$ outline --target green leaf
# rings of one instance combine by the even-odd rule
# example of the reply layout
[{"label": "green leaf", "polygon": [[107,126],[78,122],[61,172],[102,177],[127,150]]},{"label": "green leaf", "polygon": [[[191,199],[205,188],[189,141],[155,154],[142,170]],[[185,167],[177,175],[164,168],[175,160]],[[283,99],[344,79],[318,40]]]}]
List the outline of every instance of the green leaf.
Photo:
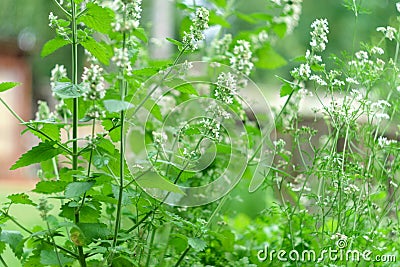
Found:
[{"label": "green leaf", "polygon": [[180,79],[176,78],[176,79],[169,80],[164,82],[164,84],[173,89],[175,89],[183,93],[194,95],[198,95],[198,93],[194,87],[191,83],[182,79]]},{"label": "green leaf", "polygon": [[85,40],[81,42],[82,46],[87,50],[96,58],[102,63],[109,66],[109,62],[112,56],[112,51],[110,47],[106,44],[103,42],[99,42],[94,39],[95,38],[89,37]]},{"label": "green leaf", "polygon": [[43,194],[49,194],[56,193],[64,191],[68,183],[63,181],[41,181],[37,183],[35,189],[32,190],[33,192]]},{"label": "green leaf", "polygon": [[169,192],[173,192],[181,194],[185,193],[176,185],[165,179],[158,174],[153,172],[149,172],[148,174],[144,175],[136,180],[139,185],[144,188],[156,188],[168,191]]},{"label": "green leaf", "polygon": [[125,256],[117,256],[119,257],[115,257],[112,261],[112,266],[115,267],[136,267],[137,265],[129,258]]},{"label": "green leaf", "polygon": [[166,40],[175,45],[179,47],[182,47],[183,45],[183,43],[177,40],[170,38],[166,38]]},{"label": "green leaf", "polygon": [[59,266],[59,259],[60,261],[62,266],[66,266],[66,265],[74,262],[75,260],[74,258],[67,256],[59,251],[58,252],[58,256],[57,253],[53,250],[42,250],[40,254],[40,263],[44,265],[50,265],[55,266],[53,265]]},{"label": "green leaf", "polygon": [[83,87],[81,85],[73,84],[69,82],[56,82],[55,86],[51,90],[59,97],[63,99],[76,98],[77,98],[83,95],[84,91]]},{"label": "green leaf", "polygon": [[61,48],[69,44],[70,42],[59,36],[56,37],[46,42],[42,49],[41,53],[41,57],[45,57],[53,53],[60,48]]},{"label": "green leaf", "polygon": [[188,238],[188,243],[194,250],[198,252],[204,250],[206,246],[207,246],[205,241],[201,239],[197,238]]},{"label": "green leaf", "polygon": [[104,8],[96,4],[92,3],[88,3],[86,6],[86,11],[80,18],[79,16],[78,22],[82,22],[87,26],[98,32],[106,34],[112,30],[111,23],[112,25],[113,19],[113,13],[110,9],[106,8]]},{"label": "green leaf", "polygon": [[280,90],[280,97],[283,97],[289,95],[293,92],[293,89],[291,85],[286,83],[283,85],[282,86]]},{"label": "green leaf", "polygon": [[1,241],[8,244],[14,253],[16,257],[20,259],[22,257],[23,251],[23,243],[24,243],[22,234],[20,232],[16,231],[6,230],[2,230],[0,234],[0,241]]},{"label": "green leaf", "polygon": [[275,69],[286,65],[287,61],[280,55],[268,44],[256,51],[257,58],[258,56],[258,61],[255,62],[255,66],[259,68],[268,69]]},{"label": "green leaf", "polygon": [[148,41],[148,38],[146,34],[146,31],[142,28],[139,28],[135,29],[132,33],[132,34],[145,43],[149,42]]},{"label": "green leaf", "polygon": [[16,82],[4,82],[0,83],[0,92],[3,92],[13,88],[21,84],[22,83]]},{"label": "green leaf", "polygon": [[38,137],[43,141],[60,141],[61,139],[60,130],[60,126],[56,124],[52,123],[43,123],[42,127],[40,129],[44,134],[41,133],[36,131],[31,130],[32,133]]},{"label": "green leaf", "polygon": [[225,8],[226,6],[226,0],[209,0],[217,6],[221,8]]},{"label": "green leaf", "polygon": [[133,75],[136,76],[151,76],[156,74],[160,71],[159,70],[158,68],[142,68],[144,69],[135,70],[133,71]]},{"label": "green leaf", "polygon": [[251,16],[243,13],[237,12],[235,12],[235,14],[238,18],[252,24],[258,23],[256,22],[258,21]]},{"label": "green leaf", "polygon": [[19,194],[14,194],[7,196],[8,200],[9,198],[13,204],[25,204],[29,205],[36,206],[36,205],[29,197],[26,193],[17,193]]},{"label": "green leaf", "polygon": [[133,106],[131,103],[125,101],[109,99],[110,100],[104,100],[103,102],[106,109],[110,112],[119,112],[123,110],[127,110],[134,107]]},{"label": "green leaf", "polygon": [[153,99],[149,98],[150,99],[147,99],[143,106],[157,119],[160,121],[164,120],[163,119],[160,107],[159,107]]},{"label": "green leaf", "polygon": [[39,143],[39,145],[34,147],[30,150],[21,156],[17,161],[10,169],[13,170],[18,169],[18,168],[31,165],[35,163],[39,163],[43,161],[45,161],[54,157],[62,153],[64,151],[55,143],[57,142],[41,142],[43,143]]},{"label": "green leaf", "polygon": [[98,239],[106,239],[111,235],[111,231],[108,228],[106,224],[100,223],[80,223],[76,225],[80,228],[86,239],[86,243],[90,243]]},{"label": "green leaf", "polygon": [[278,36],[278,37],[282,38],[286,36],[285,35],[287,30],[287,25],[284,23],[280,23],[278,24],[274,24],[273,29],[273,30]]},{"label": "green leaf", "polygon": [[65,197],[68,198],[73,198],[78,197],[82,195],[86,192],[92,188],[95,183],[94,181],[89,181],[91,182],[75,182],[68,184],[65,190]]},{"label": "green leaf", "polygon": [[210,14],[209,15],[209,24],[212,25],[219,25],[225,28],[230,28],[231,26],[229,22],[223,17],[215,12],[215,10],[211,10]]}]

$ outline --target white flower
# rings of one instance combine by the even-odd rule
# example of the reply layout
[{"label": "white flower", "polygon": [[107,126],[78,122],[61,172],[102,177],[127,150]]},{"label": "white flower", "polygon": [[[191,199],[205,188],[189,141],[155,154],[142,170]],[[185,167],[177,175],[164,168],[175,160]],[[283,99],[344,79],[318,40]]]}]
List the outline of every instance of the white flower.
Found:
[{"label": "white flower", "polygon": [[311,69],[308,63],[304,64],[301,64],[299,68],[299,75],[306,80],[307,79],[310,77],[311,73]]},{"label": "white flower", "polygon": [[250,43],[244,40],[238,40],[236,45],[235,46],[233,51],[233,55],[230,59],[230,63],[232,64],[232,67],[240,72],[244,73],[245,75],[249,75],[254,66],[255,65],[251,62],[252,56],[251,48]]},{"label": "white flower", "polygon": [[122,68],[128,76],[132,75],[132,68],[131,63],[129,59],[128,50],[127,48],[121,49],[123,48],[114,48],[114,55],[111,60],[117,65],[115,66]]},{"label": "white flower", "polygon": [[213,46],[214,44],[215,49],[215,53],[219,55],[224,55],[229,49],[229,47],[232,42],[232,35],[230,34],[225,34],[221,39],[214,41]]},{"label": "white flower", "polygon": [[64,65],[60,65],[56,64],[54,68],[51,71],[50,84],[52,88],[56,85],[54,84],[64,78],[67,78],[67,71]]},{"label": "white flower", "polygon": [[292,33],[295,27],[297,27],[302,11],[302,4],[303,0],[273,0],[273,2],[279,6],[282,6],[282,12],[280,16],[278,17],[274,17],[274,22],[278,23],[282,23],[286,24],[286,34],[288,34]]},{"label": "white flower", "polygon": [[327,19],[317,19],[311,24],[311,28],[314,30],[310,33],[311,35],[311,40],[310,44],[314,51],[321,52],[325,50],[326,49],[326,45],[328,42],[327,34],[329,33],[328,23]]},{"label": "white flower", "polygon": [[352,84],[359,85],[359,83],[356,79],[349,77],[347,77],[346,80],[346,82]]},{"label": "white flower", "polygon": [[86,89],[85,93],[83,95],[84,99],[87,100],[99,100],[103,98],[104,98],[105,94],[104,79],[103,74],[103,69],[98,65],[91,64],[89,68],[85,67],[82,76],[82,82]]},{"label": "white flower", "polygon": [[322,79],[323,78],[318,75],[311,75],[310,78],[310,80],[314,81],[318,84],[322,86],[326,86],[327,85],[326,81]]},{"label": "white flower", "polygon": [[397,2],[396,4],[396,8],[399,13],[400,11],[400,2]]},{"label": "white flower", "polygon": [[227,72],[229,73],[222,73],[218,76],[216,88],[214,92],[214,96],[219,100],[227,104],[232,104],[236,94],[237,81],[235,75],[231,74],[233,73]]},{"label": "white flower", "polygon": [[397,140],[389,140],[385,137],[381,136],[379,137],[378,138],[378,146],[382,148],[387,147],[385,146],[390,146],[392,144],[396,144],[397,142]]},{"label": "white flower", "polygon": [[57,19],[59,18],[52,13],[54,12],[50,12],[49,17],[49,27],[53,28],[54,26],[55,28],[58,24]]},{"label": "white flower", "polygon": [[390,39],[388,40],[392,40],[395,39],[396,33],[397,35],[397,30],[395,28],[388,26],[386,28],[384,27],[378,27],[376,30],[379,32],[381,32],[385,34],[385,38]]},{"label": "white flower", "polygon": [[115,22],[111,23],[114,28],[114,31],[119,32],[130,31],[139,27],[142,9],[141,6],[143,0],[134,0],[126,4],[120,0],[116,0],[111,4],[110,8],[114,10],[115,14]]},{"label": "white flower", "polygon": [[184,44],[191,50],[195,50],[199,47],[197,43],[205,38],[203,31],[209,28],[208,21],[209,23],[209,11],[203,7],[201,7],[196,9],[195,16],[193,19],[193,23],[190,27],[189,32],[184,32],[183,41]]},{"label": "white flower", "polygon": [[374,54],[382,55],[384,54],[384,50],[380,47],[375,46],[371,49],[371,53]]}]

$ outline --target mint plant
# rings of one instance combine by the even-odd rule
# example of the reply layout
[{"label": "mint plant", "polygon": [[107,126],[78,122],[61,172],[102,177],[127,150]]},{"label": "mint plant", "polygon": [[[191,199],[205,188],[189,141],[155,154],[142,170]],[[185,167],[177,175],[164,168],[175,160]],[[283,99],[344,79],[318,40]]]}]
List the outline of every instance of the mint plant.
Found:
[{"label": "mint plant", "polygon": [[[279,93],[284,100],[283,107],[272,111],[254,82],[249,79],[258,70],[273,70],[289,63],[274,48],[278,40],[293,32],[300,20],[302,1],[276,0],[266,2],[261,13],[246,14],[238,8],[238,0],[213,0],[198,2],[174,1],[182,17],[178,35],[166,39],[175,49],[175,54],[166,60],[154,60],[149,49],[150,36],[141,18],[144,6],[141,0],[74,0],[66,1],[53,0],[57,9],[49,14],[49,25],[56,35],[44,45],[41,54],[44,58],[65,47],[71,47],[71,69],[65,68],[66,62],[60,62],[51,70],[50,88],[57,105],[51,106],[40,100],[35,120],[23,121],[1,97],[1,102],[26,129],[23,133],[35,135],[40,141],[16,161],[11,170],[36,164],[38,181],[33,192],[40,196],[38,200],[29,193],[10,194],[0,210],[0,263],[9,266],[4,255],[7,245],[23,266],[322,266],[357,265],[342,259],[324,258],[306,262],[290,258],[284,262],[260,260],[259,252],[267,246],[271,249],[302,252],[312,250],[317,254],[328,248],[370,250],[373,255],[398,255],[399,247],[398,195],[399,159],[398,131],[399,91],[399,19],[376,29],[379,37],[354,46],[354,51],[328,57],[331,21],[317,17],[310,26],[310,40],[304,54],[290,62],[297,65],[286,75],[278,78],[283,84]],[[242,194],[256,191],[274,198],[254,219],[235,208]],[[23,225],[13,214],[14,205],[23,205],[40,215],[42,222],[37,225]],[[322,121],[326,129],[302,122],[301,104],[308,99],[319,104],[314,111],[316,121]],[[358,17],[367,13],[361,1],[344,1],[344,6]],[[229,27],[237,20],[251,28],[237,33]],[[0,83],[0,92],[12,89],[18,82]],[[239,190],[239,198],[232,193]]]}]

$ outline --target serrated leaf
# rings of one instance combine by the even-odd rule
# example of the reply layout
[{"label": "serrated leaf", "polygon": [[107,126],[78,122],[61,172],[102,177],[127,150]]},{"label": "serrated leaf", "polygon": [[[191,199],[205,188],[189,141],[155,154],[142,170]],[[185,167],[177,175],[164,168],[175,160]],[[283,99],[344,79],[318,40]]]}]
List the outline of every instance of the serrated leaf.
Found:
[{"label": "serrated leaf", "polygon": [[198,252],[203,250],[205,249],[207,245],[205,241],[199,238],[188,238],[188,243],[194,250]]},{"label": "serrated leaf", "polygon": [[63,99],[76,98],[80,97],[84,94],[84,90],[83,87],[77,84],[73,84],[69,82],[56,82],[54,87],[52,89],[53,92],[59,97]]},{"label": "serrated leaf", "polygon": [[36,206],[36,205],[29,197],[26,193],[20,193],[16,194],[13,194],[6,197],[14,204],[25,204],[29,205]]},{"label": "serrated leaf", "polygon": [[139,185],[144,188],[156,188],[164,190],[169,192],[173,192],[181,194],[185,193],[176,185],[165,179],[158,174],[153,172],[149,172],[136,180]]},{"label": "serrated leaf", "polygon": [[57,142],[41,142],[43,143],[39,143],[39,145],[34,147],[30,150],[21,156],[17,161],[10,169],[10,170],[14,170],[19,168],[22,167],[31,165],[35,163],[39,163],[43,161],[45,161],[54,157],[62,153],[64,151],[55,143]]},{"label": "serrated leaf", "polygon": [[37,183],[35,189],[32,190],[33,192],[38,193],[45,194],[49,194],[56,193],[64,191],[68,183],[63,181],[41,181]]},{"label": "serrated leaf", "polygon": [[171,79],[173,80],[168,80],[164,82],[164,84],[171,88],[179,91],[183,93],[194,95],[198,96],[198,93],[194,87],[191,83],[182,79]]},{"label": "serrated leaf", "polygon": [[0,83],[0,92],[3,92],[13,88],[21,84],[22,83],[16,82],[4,82]]},{"label": "serrated leaf", "polygon": [[125,101],[109,99],[110,100],[104,100],[103,103],[108,112],[119,112],[123,110],[127,110],[134,107],[133,106],[131,103]]},{"label": "serrated leaf", "polygon": [[86,11],[80,18],[79,16],[78,22],[82,22],[87,26],[92,29],[98,32],[106,34],[112,30],[111,23],[112,25],[113,19],[113,13],[110,9],[106,8],[104,8],[96,4],[92,3],[88,3],[86,6]]},{"label": "serrated leaf", "polygon": [[46,42],[43,47],[41,53],[41,57],[45,57],[53,53],[60,48],[61,48],[69,44],[70,42],[59,36],[56,37]]},{"label": "serrated leaf", "polygon": [[44,123],[40,129],[44,134],[41,133],[36,131],[31,130],[32,133],[38,137],[43,141],[60,141],[61,139],[60,130],[60,126],[52,123]]},{"label": "serrated leaf", "polygon": [[268,44],[261,48],[261,49],[257,50],[256,54],[259,60],[255,62],[255,66],[259,68],[268,69],[275,69],[286,65],[287,61],[280,55]]},{"label": "serrated leaf", "polygon": [[94,181],[89,181],[91,182],[75,182],[68,184],[65,190],[65,197],[67,198],[71,198],[78,197],[82,195],[86,192],[92,188],[95,183]]},{"label": "serrated leaf", "polygon": [[12,250],[17,258],[21,259],[23,252],[23,243],[24,243],[22,234],[20,232],[16,231],[6,230],[2,230],[0,233],[0,241],[1,241],[9,245]]},{"label": "serrated leaf", "polygon": [[109,62],[112,56],[112,51],[110,47],[106,44],[103,42],[99,42],[94,39],[95,38],[89,37],[87,39],[81,42],[82,46],[87,50],[96,58],[102,63],[109,66]]},{"label": "serrated leaf", "polygon": [[283,97],[291,94],[293,90],[293,89],[290,85],[285,83],[284,86],[283,84],[280,90],[280,97]]},{"label": "serrated leaf", "polygon": [[40,263],[44,265],[49,265],[54,266],[54,265],[58,266],[60,265],[59,261],[60,261],[62,266],[64,266],[68,264],[72,263],[76,260],[74,258],[67,256],[64,254],[60,252],[59,251],[57,256],[57,253],[53,250],[42,250],[40,254]]}]

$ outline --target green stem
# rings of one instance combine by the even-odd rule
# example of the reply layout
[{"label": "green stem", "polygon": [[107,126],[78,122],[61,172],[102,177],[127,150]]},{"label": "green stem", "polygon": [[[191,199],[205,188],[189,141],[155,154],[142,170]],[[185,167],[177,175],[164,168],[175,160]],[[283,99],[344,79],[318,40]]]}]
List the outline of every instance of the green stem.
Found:
[{"label": "green stem", "polygon": [[[74,1],[75,0],[71,0],[71,17],[72,39],[72,84],[77,86],[78,76],[78,45],[77,32],[76,9],[76,5]],[[73,106],[72,117],[73,115],[72,124],[72,137],[73,141],[72,143],[73,147],[72,162],[72,168],[75,172],[78,168],[78,140],[77,142],[78,134],[78,98],[73,98]],[[86,267],[86,261],[82,246],[78,246],[79,260],[81,267]],[[80,217],[79,206],[75,211],[74,220],[75,224],[78,224],[80,221]],[[78,180],[74,176],[74,181]]]}]

